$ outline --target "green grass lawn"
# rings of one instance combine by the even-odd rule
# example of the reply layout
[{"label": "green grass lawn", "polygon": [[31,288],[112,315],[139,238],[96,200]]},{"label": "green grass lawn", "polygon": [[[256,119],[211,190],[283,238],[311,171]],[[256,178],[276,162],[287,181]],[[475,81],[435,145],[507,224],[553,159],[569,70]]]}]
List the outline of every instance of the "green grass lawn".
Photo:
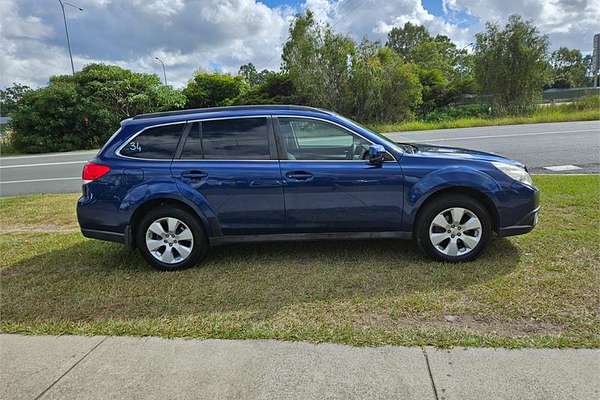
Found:
[{"label": "green grass lawn", "polygon": [[414,243],[396,240],[236,245],[213,249],[203,266],[175,273],[156,272],[145,265],[138,253],[129,253],[119,245],[84,239],[75,229],[74,206],[76,195],[33,196],[0,200],[0,225],[5,232],[15,223],[19,230],[0,234],[1,299],[0,331],[31,334],[138,335],[205,338],[267,338],[370,345],[500,346],[515,347],[600,347],[600,229],[600,176],[539,176],[534,179],[542,191],[542,210],[539,226],[529,235],[495,240],[485,254],[476,262],[454,265],[433,262],[419,253]]}]

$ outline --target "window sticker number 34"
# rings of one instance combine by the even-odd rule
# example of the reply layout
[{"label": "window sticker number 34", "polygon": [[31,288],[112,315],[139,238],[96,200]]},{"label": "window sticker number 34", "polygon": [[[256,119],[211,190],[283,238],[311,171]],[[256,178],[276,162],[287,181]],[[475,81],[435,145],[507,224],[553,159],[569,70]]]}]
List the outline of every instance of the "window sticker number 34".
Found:
[{"label": "window sticker number 34", "polygon": [[129,143],[127,147],[129,151],[129,152],[133,152],[138,153],[142,151],[142,147],[140,146],[139,142],[135,141],[133,141]]}]

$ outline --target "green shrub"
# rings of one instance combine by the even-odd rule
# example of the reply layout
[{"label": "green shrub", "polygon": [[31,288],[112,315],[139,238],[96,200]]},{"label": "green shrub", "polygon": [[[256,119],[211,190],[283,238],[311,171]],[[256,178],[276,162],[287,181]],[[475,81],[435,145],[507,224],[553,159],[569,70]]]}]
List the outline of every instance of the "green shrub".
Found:
[{"label": "green shrub", "polygon": [[429,122],[436,122],[447,121],[465,118],[488,118],[492,116],[492,112],[489,105],[481,104],[469,104],[471,105],[451,106],[442,107],[428,113],[422,118],[422,121]]},{"label": "green shrub", "polygon": [[230,105],[234,98],[248,90],[247,84],[241,76],[234,76],[227,74],[204,72],[197,72],[191,81],[189,81],[183,92],[187,99],[186,108],[196,108],[222,106]]},{"label": "green shrub", "polygon": [[419,78],[416,66],[402,62],[400,56],[388,48],[380,48],[369,42],[363,42],[359,48],[352,66],[352,77],[350,84],[353,101],[352,115],[357,119],[363,121],[396,121],[412,119],[417,108],[421,102],[422,87]]},{"label": "green shrub", "polygon": [[13,143],[16,150],[25,153],[32,153],[65,151],[94,148],[101,146],[119,126],[120,121],[136,114],[180,108],[185,104],[185,98],[180,92],[161,84],[157,75],[137,73],[118,67],[99,64],[90,64],[73,76],[60,76],[52,77],[48,86],[25,93],[18,103],[15,111],[11,114],[14,133]]},{"label": "green shrub", "polygon": [[292,81],[287,73],[281,73],[269,72],[261,77],[263,82],[255,85],[245,92],[233,99],[232,104],[239,105],[283,104],[306,104],[306,101],[297,95]]},{"label": "green shrub", "polygon": [[600,95],[591,95],[567,104],[561,104],[554,106],[559,108],[563,111],[572,111],[595,110],[600,112]]}]

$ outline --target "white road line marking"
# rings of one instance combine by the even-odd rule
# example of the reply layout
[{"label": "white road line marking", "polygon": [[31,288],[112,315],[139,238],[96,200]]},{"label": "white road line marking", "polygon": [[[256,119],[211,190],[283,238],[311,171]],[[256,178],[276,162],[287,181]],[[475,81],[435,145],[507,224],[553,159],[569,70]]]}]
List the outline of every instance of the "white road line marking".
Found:
[{"label": "white road line marking", "polygon": [[[585,130],[557,131],[553,131],[530,133],[513,134],[503,135],[487,135],[464,137],[447,137],[432,139],[419,140],[418,138],[414,139],[408,139],[412,142],[421,142],[419,143],[428,142],[446,141],[459,140],[481,139],[500,138],[518,137],[531,136],[537,136],[550,134],[569,133],[586,132],[595,133],[599,133],[592,130],[587,129]],[[411,132],[405,132],[404,135]],[[421,133],[426,135],[426,132]]]},{"label": "white road line marking", "polygon": [[26,180],[4,181],[0,181],[0,185],[5,184],[27,183],[40,182],[54,181],[69,180],[80,180],[83,178],[79,177],[66,177],[64,178],[50,178],[34,179]]},{"label": "white road line marking", "polygon": [[553,171],[569,171],[578,170],[582,169],[582,168],[575,165],[559,165],[555,166],[551,166],[543,167],[545,169]]},{"label": "white road line marking", "polygon": [[9,160],[18,159],[35,158],[56,157],[65,156],[63,157],[75,156],[85,154],[96,154],[99,150],[92,150],[88,151],[72,152],[54,153],[42,154],[30,155],[8,156],[4,157],[4,156],[0,157],[0,160]]},{"label": "white road line marking", "polygon": [[28,164],[8,165],[4,165],[0,166],[0,169],[19,168],[31,167],[46,166],[64,165],[73,164],[82,164],[87,162],[90,160],[78,160],[76,161],[57,162],[51,163],[42,163]]}]

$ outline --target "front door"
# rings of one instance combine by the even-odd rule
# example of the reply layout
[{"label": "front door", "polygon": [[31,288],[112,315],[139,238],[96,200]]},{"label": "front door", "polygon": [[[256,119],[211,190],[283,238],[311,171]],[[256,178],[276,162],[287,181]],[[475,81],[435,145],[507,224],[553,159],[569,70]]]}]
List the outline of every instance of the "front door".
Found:
[{"label": "front door", "polygon": [[291,232],[368,232],[401,231],[403,198],[403,175],[399,164],[388,154],[384,163],[380,165],[372,165],[365,159],[370,142],[353,132],[341,126],[321,120],[297,117],[280,117],[275,120],[282,155],[281,166],[282,178],[285,182],[284,191],[287,230]]},{"label": "front door", "polygon": [[185,187],[197,191],[206,201],[208,205],[217,218],[224,235],[255,234],[280,232],[284,227],[285,221],[282,185],[279,164],[277,160],[273,133],[269,119],[265,117],[250,117],[212,120],[193,123],[180,151],[180,157],[172,162],[172,173]]}]

